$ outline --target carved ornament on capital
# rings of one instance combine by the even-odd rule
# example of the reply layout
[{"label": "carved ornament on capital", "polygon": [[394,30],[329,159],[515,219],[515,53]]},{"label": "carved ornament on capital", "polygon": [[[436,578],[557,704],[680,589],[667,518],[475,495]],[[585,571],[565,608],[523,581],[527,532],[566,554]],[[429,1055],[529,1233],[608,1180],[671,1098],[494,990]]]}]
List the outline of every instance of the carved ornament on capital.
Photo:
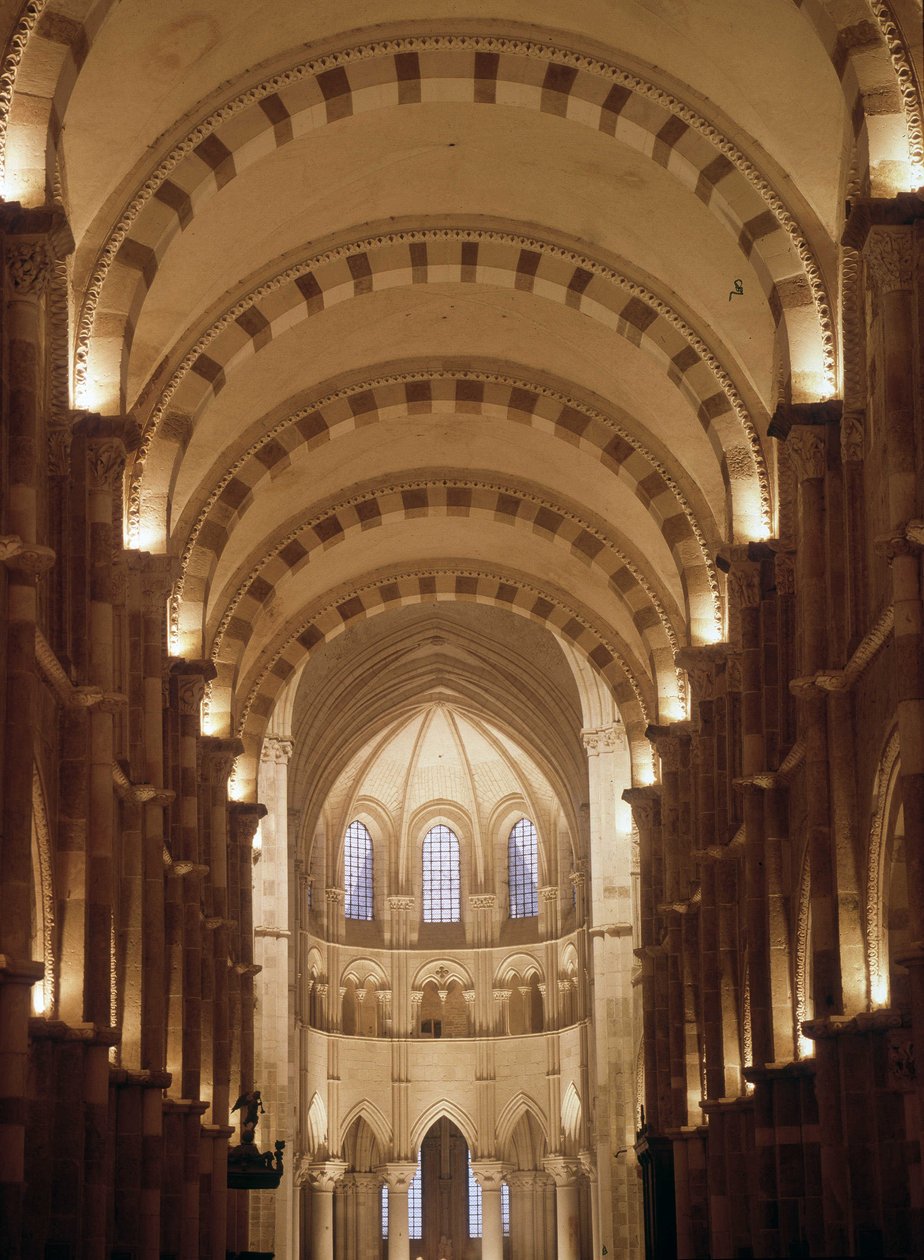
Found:
[{"label": "carved ornament on capital", "polygon": [[622,799],[630,805],[636,824],[640,831],[649,829],[660,822],[660,788],[649,786],[625,789],[622,794]]},{"label": "carved ornament on capital", "polygon": [[296,1184],[302,1186],[307,1185],[313,1190],[323,1193],[331,1193],[347,1171],[348,1164],[340,1160],[327,1160],[314,1163],[308,1155],[302,1155],[296,1162],[295,1174]]},{"label": "carved ornament on capital", "polygon": [[588,756],[594,756],[603,753],[612,753],[625,748],[627,744],[625,730],[620,724],[614,723],[609,725],[597,728],[584,728],[581,733],[582,741]]},{"label": "carved ornament on capital", "polygon": [[204,765],[211,779],[218,784],[224,784],[230,775],[235,759],[245,751],[241,739],[204,736],[200,740],[200,750]]},{"label": "carved ornament on capital", "polygon": [[779,551],[774,558],[774,571],[776,592],[778,596],[792,596],[795,592],[795,559],[793,553],[786,551]]},{"label": "carved ornament on capital", "polygon": [[802,425],[794,425],[790,431],[786,444],[792,468],[799,482],[824,477],[826,465],[826,454],[825,431],[824,426]]},{"label": "carved ornament on capital", "polygon": [[106,490],[113,492],[120,487],[124,473],[127,455],[125,445],[118,439],[108,438],[89,442],[87,448],[87,462],[92,489]]},{"label": "carved ornament on capital", "polygon": [[470,1165],[472,1173],[476,1180],[483,1190],[494,1191],[500,1191],[502,1184],[510,1170],[510,1165],[494,1160],[472,1160]]},{"label": "carved ornament on capital", "polygon": [[581,1166],[579,1160],[562,1156],[548,1156],[543,1161],[543,1166],[558,1187],[568,1187],[574,1185],[581,1172]]},{"label": "carved ornament on capital", "polygon": [[416,1162],[393,1162],[377,1167],[375,1171],[391,1190],[399,1192],[406,1192],[417,1171],[418,1166]]},{"label": "carved ornament on capital", "polygon": [[10,292],[20,297],[41,298],[51,276],[53,256],[46,242],[40,238],[13,239],[7,239],[4,251],[6,276]]},{"label": "carved ornament on capital", "polygon": [[726,660],[729,649],[728,643],[717,643],[681,648],[675,655],[675,664],[687,673],[694,700],[699,701],[714,699],[716,690],[716,676],[720,667]]},{"label": "carved ornament on capital", "polygon": [[55,565],[56,553],[52,548],[38,543],[26,543],[17,535],[0,536],[0,562],[7,568],[37,579],[45,575]]},{"label": "carved ornament on capital", "polygon": [[264,738],[261,753],[261,761],[265,763],[287,764],[291,757],[294,747],[293,740],[267,734]]},{"label": "carved ornament on capital", "polygon": [[864,455],[866,431],[865,414],[862,410],[845,411],[842,419],[840,429],[841,457],[843,463],[854,463],[862,461]]},{"label": "carved ornament on capital", "polygon": [[469,905],[471,910],[486,909],[495,909],[497,897],[493,894],[477,894],[469,897]]},{"label": "carved ornament on capital", "polygon": [[240,843],[251,846],[255,837],[260,821],[268,812],[266,806],[261,803],[249,802],[229,802],[228,807],[228,815],[233,827],[234,838]]},{"label": "carved ornament on capital", "polygon": [[760,601],[760,573],[758,563],[753,561],[735,561],[727,575],[729,597],[739,609],[749,609],[758,608]]},{"label": "carved ornament on capital", "polygon": [[408,913],[413,912],[416,906],[416,898],[409,896],[393,895],[386,898],[387,907],[391,913]]},{"label": "carved ornament on capital", "polygon": [[213,680],[218,673],[213,662],[206,660],[173,659],[170,666],[170,673],[177,681],[177,697],[180,715],[186,717],[198,717],[206,683]]},{"label": "carved ornament on capital", "polygon": [[912,229],[908,226],[875,226],[870,229],[863,252],[869,275],[882,294],[911,289],[913,280]]}]

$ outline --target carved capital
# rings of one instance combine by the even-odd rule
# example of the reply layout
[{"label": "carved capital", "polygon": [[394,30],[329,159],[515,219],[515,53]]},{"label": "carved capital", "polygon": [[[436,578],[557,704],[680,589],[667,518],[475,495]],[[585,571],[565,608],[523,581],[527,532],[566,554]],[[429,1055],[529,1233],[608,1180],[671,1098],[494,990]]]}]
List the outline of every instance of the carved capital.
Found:
[{"label": "carved capital", "polygon": [[241,740],[236,738],[229,739],[211,736],[203,736],[200,740],[200,750],[205,768],[212,779],[220,784],[225,782],[229,776],[235,759],[245,750]]},{"label": "carved capital", "polygon": [[795,591],[795,564],[793,554],[788,552],[778,552],[774,559],[775,583],[778,596],[792,596]]},{"label": "carved capital", "polygon": [[800,425],[793,426],[786,441],[787,449],[797,480],[802,481],[824,477],[826,462],[825,430],[822,426]]},{"label": "carved capital", "polygon": [[7,284],[11,293],[19,297],[41,298],[51,275],[53,256],[46,242],[40,238],[7,238],[4,251]]},{"label": "carved capital", "polygon": [[274,762],[278,764],[287,764],[294,749],[293,740],[269,735],[264,737],[261,753],[261,762]]},{"label": "carved capital", "polygon": [[589,757],[604,753],[611,753],[626,747],[626,737],[624,728],[619,724],[613,724],[598,728],[584,728],[581,733],[583,743]]},{"label": "carved capital", "polygon": [[141,439],[140,428],[133,419],[120,416],[102,416],[95,413],[83,413],[74,424],[73,431],[85,437],[87,442],[87,465],[92,489],[114,491],[120,486],[124,471],[127,454],[137,448]]},{"label": "carved capital", "polygon": [[115,439],[104,439],[87,442],[87,463],[92,489],[115,491],[121,484],[126,462],[126,451],[122,442]]},{"label": "carved capital", "polygon": [[694,699],[699,701],[712,699],[715,694],[715,681],[718,670],[725,662],[730,646],[725,643],[698,646],[682,648],[675,655],[675,664],[686,671]]},{"label": "carved capital", "polygon": [[35,543],[24,543],[18,535],[0,536],[0,561],[9,569],[37,578],[44,576],[54,565],[56,558],[54,550],[49,547]]},{"label": "carved capital", "polygon": [[411,912],[415,909],[416,901],[414,897],[397,895],[393,895],[386,898],[387,905],[390,912],[395,913],[403,912],[406,913]]},{"label": "carved capital", "polygon": [[37,578],[44,576],[54,565],[56,558],[55,552],[49,547],[38,544],[29,544],[8,562],[8,567],[15,569],[28,575]]},{"label": "carved capital", "polygon": [[406,1192],[417,1171],[417,1166],[416,1162],[394,1162],[378,1167],[375,1171],[391,1190],[402,1192]]},{"label": "carved capital", "polygon": [[476,1180],[483,1190],[492,1190],[499,1191],[508,1171],[510,1171],[509,1166],[496,1160],[472,1160],[470,1165],[472,1173]]},{"label": "carved capital", "polygon": [[863,459],[865,444],[865,412],[861,410],[853,410],[845,413],[842,419],[840,432],[841,446],[841,458],[844,463],[858,462]]},{"label": "carved capital", "polygon": [[758,608],[760,601],[760,572],[758,563],[750,561],[737,561],[732,564],[727,576],[729,597],[739,609]]},{"label": "carved capital", "polygon": [[679,768],[680,742],[677,734],[672,731],[669,726],[658,726],[650,725],[645,732],[646,737],[653,745],[660,759],[662,771],[669,773],[676,772]]},{"label": "carved capital", "polygon": [[630,805],[636,824],[640,831],[649,829],[653,826],[660,823],[660,811],[661,807],[660,788],[649,786],[625,789],[622,794],[622,799]]},{"label": "carved capital", "polygon": [[173,659],[170,666],[170,672],[176,683],[180,716],[198,717],[206,683],[213,680],[217,674],[216,666],[210,661],[200,660]]},{"label": "carved capital", "polygon": [[565,1187],[573,1185],[579,1176],[581,1169],[579,1161],[561,1156],[549,1156],[542,1161],[546,1172],[550,1175],[557,1186]]},{"label": "carved capital", "polygon": [[477,894],[469,897],[469,905],[471,910],[484,909],[494,909],[496,905],[496,896],[492,894]]},{"label": "carved capital", "polygon": [[246,802],[231,802],[228,806],[228,815],[232,825],[234,838],[240,843],[247,845],[252,845],[260,821],[268,812],[266,806],[260,803]]},{"label": "carved capital", "polygon": [[539,898],[544,902],[549,903],[559,900],[560,889],[557,885],[539,887]]},{"label": "carved capital", "polygon": [[901,226],[875,226],[870,229],[863,252],[863,256],[871,278],[882,294],[911,289],[913,277],[912,228]]},{"label": "carved capital", "polygon": [[48,469],[51,476],[67,476],[70,471],[70,454],[72,435],[70,428],[66,426],[55,425],[48,427],[47,438]]}]

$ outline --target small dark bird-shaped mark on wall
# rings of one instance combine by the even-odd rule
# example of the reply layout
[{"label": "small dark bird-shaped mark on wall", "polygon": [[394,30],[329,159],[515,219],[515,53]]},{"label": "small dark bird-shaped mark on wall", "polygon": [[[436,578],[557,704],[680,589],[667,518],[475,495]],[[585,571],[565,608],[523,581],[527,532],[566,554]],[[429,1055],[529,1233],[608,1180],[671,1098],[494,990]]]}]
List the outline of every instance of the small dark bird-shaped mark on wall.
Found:
[{"label": "small dark bird-shaped mark on wall", "polygon": [[735,279],[733,289],[729,293],[729,301],[731,301],[732,297],[738,295],[743,295],[744,291],[743,287],[743,283],[741,279]]}]

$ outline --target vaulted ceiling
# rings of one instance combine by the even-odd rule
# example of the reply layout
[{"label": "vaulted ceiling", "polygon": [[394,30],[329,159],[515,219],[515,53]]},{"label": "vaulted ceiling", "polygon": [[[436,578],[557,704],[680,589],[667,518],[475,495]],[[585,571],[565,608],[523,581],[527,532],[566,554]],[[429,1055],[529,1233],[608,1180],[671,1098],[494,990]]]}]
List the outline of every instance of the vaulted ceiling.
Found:
[{"label": "vaulted ceiling", "polygon": [[[279,691],[307,659],[363,620],[418,604],[478,604],[499,610],[478,626],[502,650],[512,615],[531,620],[589,661],[609,685],[638,749],[646,723],[683,715],[685,694],[674,651],[723,636],[723,588],[714,557],[720,545],[771,536],[776,528],[775,453],[765,431],[776,404],[839,394],[840,233],[845,195],[921,184],[919,3],[857,0],[531,0],[364,0],[360,3],[202,0],[50,0],[25,6],[4,82],[15,89],[2,143],[6,198],[63,201],[76,242],[71,268],[73,406],[134,416],[144,433],[127,481],[125,531],[130,546],[175,554],[181,566],[170,609],[173,652],[213,658],[219,671],[207,701],[210,730],[244,735],[252,756]],[[365,704],[377,703],[367,637],[341,671],[364,670]]]}]

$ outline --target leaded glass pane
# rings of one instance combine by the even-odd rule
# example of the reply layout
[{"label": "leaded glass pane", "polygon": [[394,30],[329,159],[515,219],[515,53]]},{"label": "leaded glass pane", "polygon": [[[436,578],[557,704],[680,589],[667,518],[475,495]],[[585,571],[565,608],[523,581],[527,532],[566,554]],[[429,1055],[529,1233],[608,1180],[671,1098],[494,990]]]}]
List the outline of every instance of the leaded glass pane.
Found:
[{"label": "leaded glass pane", "polygon": [[511,830],[508,842],[508,869],[510,918],[535,917],[538,913],[538,864],[536,828],[530,820],[523,818]]},{"label": "leaded glass pane", "polygon": [[360,821],[354,821],[348,826],[345,839],[344,862],[345,917],[349,919],[373,920],[373,847],[371,837],[365,826]]},{"label": "leaded glass pane", "polygon": [[423,922],[460,922],[460,860],[458,839],[448,826],[440,824],[430,829],[423,843]]}]

